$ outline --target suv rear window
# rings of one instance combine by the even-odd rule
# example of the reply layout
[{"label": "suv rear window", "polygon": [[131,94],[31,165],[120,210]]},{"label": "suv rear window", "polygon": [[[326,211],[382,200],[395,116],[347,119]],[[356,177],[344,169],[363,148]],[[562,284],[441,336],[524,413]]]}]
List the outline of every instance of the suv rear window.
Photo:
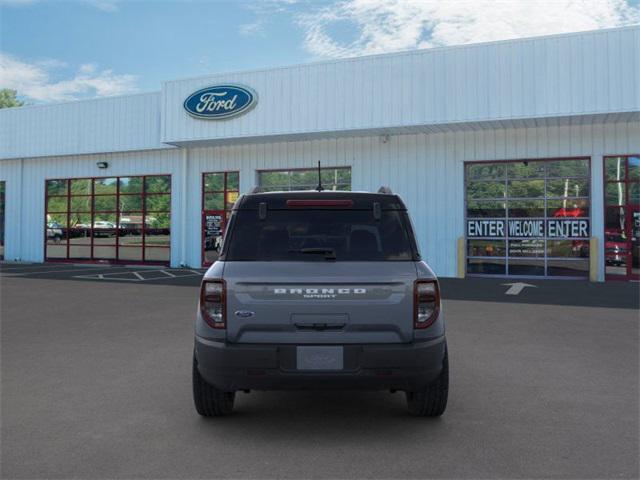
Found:
[{"label": "suv rear window", "polygon": [[409,237],[408,218],[405,211],[382,211],[380,220],[374,219],[372,210],[319,210],[315,209],[297,210],[269,210],[266,220],[259,220],[257,211],[241,210],[235,211],[225,243],[224,261],[324,261],[328,259],[339,261],[408,261],[414,259],[412,244]]}]

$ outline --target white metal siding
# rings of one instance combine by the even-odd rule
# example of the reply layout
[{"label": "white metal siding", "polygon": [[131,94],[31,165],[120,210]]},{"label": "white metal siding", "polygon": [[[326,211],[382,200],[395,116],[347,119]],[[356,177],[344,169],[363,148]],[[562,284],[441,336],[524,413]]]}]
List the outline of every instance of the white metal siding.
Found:
[{"label": "white metal siding", "polygon": [[[640,111],[640,27],[627,28],[427,50],[352,59],[260,71],[211,75],[204,77],[166,82],[163,86],[162,141],[171,143],[260,137],[417,126],[455,124],[629,112]],[[182,104],[186,97],[202,87],[224,82],[247,84],[258,92],[259,100],[255,109],[245,115],[223,121],[195,120],[184,111]]]},{"label": "white metal siding", "polygon": [[[456,240],[464,234],[464,202],[463,165],[465,161],[584,156],[592,157],[592,233],[603,241],[602,187],[602,155],[640,153],[640,122],[610,124],[504,129],[390,136],[387,143],[377,136],[209,147],[184,150],[163,150],[114,154],[24,160],[20,179],[20,161],[0,161],[0,178],[7,181],[6,259],[43,261],[44,181],[49,178],[158,174],[172,174],[172,266],[184,262],[196,268],[201,263],[201,176],[202,172],[239,170],[241,191],[246,193],[256,182],[256,170],[314,166],[319,159],[326,166],[352,166],[352,189],[372,191],[385,184],[401,195],[409,207],[423,255],[440,276],[456,275]],[[108,161],[109,170],[99,170],[96,161]],[[602,250],[599,254],[601,273],[604,267]]]},{"label": "white metal siding", "polygon": [[[359,137],[190,149],[188,153],[188,216],[186,220],[188,263],[196,266],[200,261],[201,172],[240,170],[241,191],[248,191],[256,182],[256,170],[298,167],[313,167],[319,159],[326,166],[352,166],[352,186],[354,190],[376,191],[380,185],[387,185],[400,194],[409,207],[423,255],[438,274],[444,276],[456,276],[456,239],[464,235],[464,202],[463,165],[465,161],[500,160],[578,156],[592,157],[592,232],[602,243],[603,229],[602,206],[602,155],[640,153],[640,122],[628,123],[490,130],[391,136],[387,144],[379,137]],[[601,254],[600,272],[604,267]]]},{"label": "white metal siding", "polygon": [[9,158],[47,156],[169,148],[160,142],[160,92],[114,97],[84,101],[6,109],[0,110],[0,158]]},{"label": "white metal siding", "polygon": [[[121,176],[151,174],[172,174],[172,213],[181,211],[180,203],[185,196],[181,186],[180,152],[176,150],[157,150],[132,153],[108,154],[71,157],[53,157],[41,159],[22,159],[22,175],[20,187],[20,176],[13,165],[21,161],[0,161],[0,179],[7,178],[6,206],[8,211],[6,228],[7,236],[5,254],[5,259],[40,262],[44,260],[44,247],[45,183],[46,179]],[[172,262],[180,251],[179,237],[172,235],[171,243],[172,251]],[[171,226],[177,233],[181,230],[179,225],[180,215],[171,215]],[[108,169],[99,169],[95,163],[99,161],[106,161],[109,165]],[[175,262],[179,263],[176,257]]]}]

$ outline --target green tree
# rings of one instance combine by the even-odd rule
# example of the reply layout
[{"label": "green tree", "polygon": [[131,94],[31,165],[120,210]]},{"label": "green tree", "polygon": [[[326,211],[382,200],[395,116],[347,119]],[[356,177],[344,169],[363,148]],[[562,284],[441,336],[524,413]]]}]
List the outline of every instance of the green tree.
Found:
[{"label": "green tree", "polygon": [[19,107],[25,104],[24,102],[17,99],[17,94],[16,90],[8,89],[0,89],[0,108],[4,108]]}]

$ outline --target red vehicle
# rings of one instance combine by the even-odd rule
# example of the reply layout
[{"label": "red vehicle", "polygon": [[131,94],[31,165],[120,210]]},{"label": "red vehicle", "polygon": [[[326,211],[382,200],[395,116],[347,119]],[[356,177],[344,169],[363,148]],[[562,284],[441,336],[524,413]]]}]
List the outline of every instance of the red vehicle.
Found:
[{"label": "red vehicle", "polygon": [[586,212],[582,209],[576,207],[574,208],[560,208],[554,212],[553,216],[559,218],[569,217],[571,218],[586,217]]},{"label": "red vehicle", "polygon": [[628,252],[628,242],[624,232],[622,231],[617,231],[607,230],[605,233],[605,261],[607,265],[626,265]]}]

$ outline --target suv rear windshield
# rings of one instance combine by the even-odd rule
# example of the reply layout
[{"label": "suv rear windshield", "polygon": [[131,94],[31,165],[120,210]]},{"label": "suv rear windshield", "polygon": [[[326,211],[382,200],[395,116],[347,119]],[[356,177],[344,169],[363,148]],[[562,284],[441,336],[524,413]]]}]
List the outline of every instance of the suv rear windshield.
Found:
[{"label": "suv rear windshield", "polygon": [[235,211],[225,243],[224,260],[231,261],[407,261],[414,258],[406,211],[382,211],[380,220],[375,219],[371,210],[295,210],[269,210],[266,220],[259,220],[257,211],[241,210]]}]

